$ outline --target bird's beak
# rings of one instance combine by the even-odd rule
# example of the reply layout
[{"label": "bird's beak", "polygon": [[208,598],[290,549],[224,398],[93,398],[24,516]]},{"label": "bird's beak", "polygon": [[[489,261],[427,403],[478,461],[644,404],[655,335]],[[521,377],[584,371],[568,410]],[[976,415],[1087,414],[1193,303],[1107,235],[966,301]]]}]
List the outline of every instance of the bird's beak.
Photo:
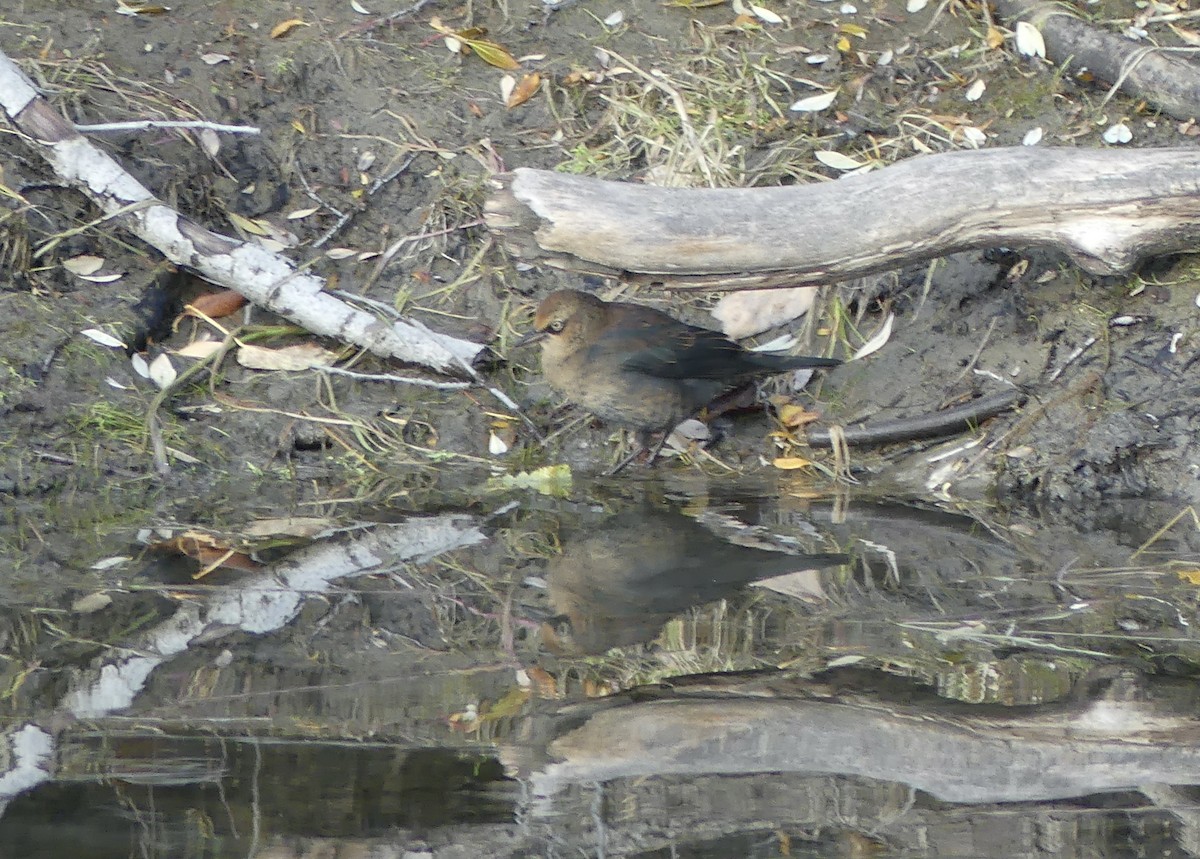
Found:
[{"label": "bird's beak", "polygon": [[533,331],[517,340],[512,344],[512,348],[516,348],[525,346],[542,341],[548,336],[548,332],[544,331]]}]

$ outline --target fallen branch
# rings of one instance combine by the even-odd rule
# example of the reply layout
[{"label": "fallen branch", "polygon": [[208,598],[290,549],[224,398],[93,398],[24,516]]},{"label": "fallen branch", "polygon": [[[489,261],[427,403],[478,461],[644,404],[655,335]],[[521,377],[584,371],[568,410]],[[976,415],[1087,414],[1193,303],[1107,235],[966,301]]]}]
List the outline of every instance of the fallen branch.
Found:
[{"label": "fallen branch", "polygon": [[722,189],[661,188],[521,168],[496,177],[497,189],[484,207],[488,225],[517,257],[562,268],[616,275],[673,288],[729,289],[814,285],[858,277],[965,250],[1001,245],[1057,247],[1092,274],[1125,274],[1147,257],[1194,249],[1200,234],[1200,152],[1194,148],[1095,150],[1015,147],[919,156],[872,173],[801,186]]},{"label": "fallen branch", "polygon": [[0,52],[0,106],[30,145],[38,149],[59,176],[88,195],[104,212],[155,248],[173,263],[191,268],[211,282],[235,290],[254,303],[318,334],[351,343],[381,356],[421,365],[440,372],[477,377],[470,367],[483,345],[432,332],[418,323],[400,319],[388,323],[349,306],[323,291],[324,279],[301,271],[290,261],[259,246],[230,238],[202,227],[160,202],[116,161],[84,138],[39,94],[33,84],[7,56]]},{"label": "fallen branch", "polygon": [[[974,399],[961,405],[913,417],[882,421],[843,428],[839,434],[848,446],[873,446],[899,442],[947,437],[968,430],[988,419],[1020,405],[1025,396],[1014,388]],[[815,428],[806,431],[806,439],[812,447],[833,447],[836,435],[828,428]]]},{"label": "fallen branch", "polygon": [[1032,0],[994,0],[997,13],[1013,25],[1022,20],[1032,23],[1041,32],[1049,60],[1074,74],[1086,70],[1098,79],[1136,99],[1145,99],[1160,109],[1181,120],[1200,118],[1200,69],[1183,54],[1195,54],[1199,49],[1162,47],[1125,38],[1091,24],[1068,6]]}]

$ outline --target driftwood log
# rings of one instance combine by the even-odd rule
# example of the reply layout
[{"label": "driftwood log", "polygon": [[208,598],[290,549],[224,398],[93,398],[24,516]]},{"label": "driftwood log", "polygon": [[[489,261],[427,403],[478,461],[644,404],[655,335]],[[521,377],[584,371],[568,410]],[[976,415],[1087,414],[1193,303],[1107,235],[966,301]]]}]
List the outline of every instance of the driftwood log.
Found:
[{"label": "driftwood log", "polygon": [[1200,49],[1194,47],[1172,48],[1127,38],[1091,24],[1067,4],[1042,2],[1038,0],[992,0],[997,12],[1011,25],[1023,20],[1037,26],[1045,43],[1047,59],[1073,74],[1088,72],[1097,79],[1134,98],[1145,99],[1156,107],[1181,120],[1200,118],[1200,68],[1188,58]]},{"label": "driftwood log", "polygon": [[621,276],[633,281],[680,288],[732,289],[814,285],[864,276],[964,250],[1001,246],[1058,248],[1091,274],[1125,274],[1146,258],[1193,249],[1200,238],[1200,149],[1184,148],[1126,150],[1017,147],[919,156],[872,173],[804,186],[722,189],[661,188],[522,168],[497,176],[485,213],[488,225],[517,257],[566,269]]}]

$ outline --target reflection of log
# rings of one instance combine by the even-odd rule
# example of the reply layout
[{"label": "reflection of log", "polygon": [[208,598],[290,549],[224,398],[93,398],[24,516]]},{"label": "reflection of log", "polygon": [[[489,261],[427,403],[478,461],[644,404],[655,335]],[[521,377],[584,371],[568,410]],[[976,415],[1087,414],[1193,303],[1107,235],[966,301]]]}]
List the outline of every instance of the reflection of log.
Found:
[{"label": "reflection of log", "polygon": [[1196,149],[1092,150],[1017,147],[916,157],[875,172],[812,185],[745,189],[691,189],[651,187],[521,168],[499,177],[499,188],[486,205],[487,222],[517,256],[565,268],[626,275],[676,288],[698,286],[731,288],[815,284],[848,279],[967,249],[1005,245],[1058,247],[1090,273],[1126,273],[1143,258],[1193,248],[1200,234],[1200,153]]},{"label": "reflection of log", "polygon": [[1144,784],[1200,784],[1200,730],[1192,719],[1165,715],[1142,703],[1104,700],[1078,712],[1000,717],[971,716],[958,708],[953,716],[928,707],[807,700],[757,700],[727,698],[714,700],[674,699],[603,709],[550,744],[550,753],[560,760],[533,776],[537,793],[550,797],[566,784],[662,774],[786,772],[834,773],[905,783],[946,801],[966,803],[1033,801],[1083,796],[1093,793],[1135,789]]},{"label": "reflection of log", "polygon": [[[1056,65],[1064,65],[1072,73],[1086,71],[1108,84],[1119,84],[1120,89],[1135,98],[1144,98],[1171,115],[1184,120],[1200,116],[1200,69],[1185,56],[1169,53],[1172,49],[1124,38],[1083,19],[1067,5],[1025,0],[995,0],[996,11],[1013,25],[1019,20],[1029,21],[1038,27],[1045,41],[1047,58]],[[1189,54],[1194,48],[1183,48]]]}]

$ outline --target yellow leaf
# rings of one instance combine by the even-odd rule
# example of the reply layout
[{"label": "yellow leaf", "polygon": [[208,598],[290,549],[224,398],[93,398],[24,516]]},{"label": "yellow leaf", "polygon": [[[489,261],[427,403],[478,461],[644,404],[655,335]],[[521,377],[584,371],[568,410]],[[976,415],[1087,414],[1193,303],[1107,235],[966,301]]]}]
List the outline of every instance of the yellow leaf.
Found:
[{"label": "yellow leaf", "polygon": [[779,408],[779,420],[785,426],[791,428],[801,427],[818,419],[819,415],[817,413],[807,410],[802,406],[794,404],[787,404]]},{"label": "yellow leaf", "polygon": [[298,120],[292,120],[291,123],[292,127],[300,134],[307,134],[305,126]]},{"label": "yellow leaf", "polygon": [[846,23],[840,25],[838,29],[841,33],[861,38],[865,38],[868,32],[866,29],[858,25]]},{"label": "yellow leaf", "polygon": [[288,19],[276,25],[270,32],[270,38],[275,39],[281,38],[295,28],[303,26],[306,27],[311,25],[301,19]]},{"label": "yellow leaf", "polygon": [[988,48],[994,50],[1000,48],[1004,43],[1004,35],[999,29],[993,26],[989,26],[985,40]]},{"label": "yellow leaf", "polygon": [[238,228],[250,234],[261,236],[265,236],[269,234],[268,230],[255,221],[230,211],[227,215],[230,221]]},{"label": "yellow leaf", "polygon": [[846,53],[850,51],[851,47],[849,39],[844,36],[842,36],[837,39],[836,46],[839,52]]},{"label": "yellow leaf", "polygon": [[1179,579],[1193,585],[1200,585],[1200,569],[1193,569],[1191,570],[1182,570],[1176,571]]},{"label": "yellow leaf", "polygon": [[523,104],[536,94],[540,87],[541,79],[538,73],[534,72],[523,76],[506,101],[506,107],[510,109]]},{"label": "yellow leaf", "polygon": [[509,70],[520,69],[520,64],[504,48],[497,44],[486,40],[464,40],[468,47],[483,60],[489,64],[498,68]]},{"label": "yellow leaf", "polygon": [[807,467],[812,464],[811,461],[801,457],[779,457],[774,460],[772,464],[777,468],[781,470],[794,470]]}]

